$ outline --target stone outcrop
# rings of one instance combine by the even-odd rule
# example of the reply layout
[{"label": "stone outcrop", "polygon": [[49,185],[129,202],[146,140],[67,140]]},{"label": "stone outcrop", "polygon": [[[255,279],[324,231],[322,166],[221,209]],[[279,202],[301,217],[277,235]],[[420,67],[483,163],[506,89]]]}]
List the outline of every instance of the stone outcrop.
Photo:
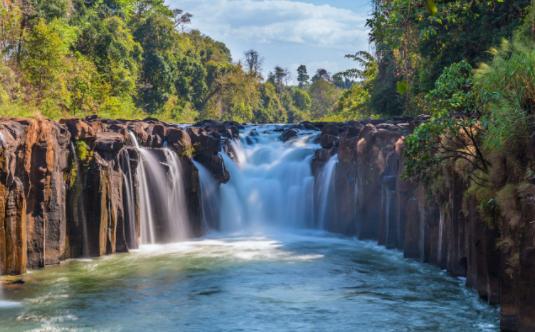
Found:
[{"label": "stone outcrop", "polygon": [[27,267],[41,267],[45,265],[58,263],[65,251],[67,217],[64,208],[66,205],[66,189],[64,183],[64,175],[68,168],[68,148],[70,141],[70,135],[66,128],[56,123],[46,120],[5,120],[0,123],[0,160],[0,273],[24,273]]},{"label": "stone outcrop", "polygon": [[318,176],[328,159],[337,153],[339,161],[334,174],[335,197],[328,227],[331,231],[358,236],[363,239],[372,239],[387,247],[401,250],[408,257],[439,266],[453,275],[466,277],[466,284],[491,304],[500,304],[502,331],[535,331],[535,284],[533,280],[535,261],[535,226],[532,220],[535,213],[535,185],[515,186],[516,192],[508,194],[510,209],[495,216],[493,222],[481,215],[478,203],[467,194],[468,184],[455,170],[445,168],[439,190],[405,180],[402,175],[404,139],[418,124],[421,119],[395,119],[387,122],[368,121],[343,124],[323,125],[320,139],[321,149],[317,151],[313,163],[314,173]]},{"label": "stone outcrop", "polygon": [[181,162],[189,217],[194,235],[200,235],[203,231],[200,220],[199,181],[197,171],[192,162],[193,158],[209,169],[220,182],[228,181],[229,176],[219,152],[229,140],[237,138],[239,134],[239,125],[231,122],[203,122],[186,128],[150,119],[139,121],[105,120],[93,117],[82,119],[68,119],[57,122],[41,119],[0,119],[0,274],[22,274],[29,268],[36,268],[58,263],[63,259],[88,256],[97,256],[127,251],[138,246],[140,231],[139,199],[135,197],[137,184],[135,174],[140,158],[133,137],[140,146],[152,149],[158,154],[159,149],[166,147],[176,153]]}]

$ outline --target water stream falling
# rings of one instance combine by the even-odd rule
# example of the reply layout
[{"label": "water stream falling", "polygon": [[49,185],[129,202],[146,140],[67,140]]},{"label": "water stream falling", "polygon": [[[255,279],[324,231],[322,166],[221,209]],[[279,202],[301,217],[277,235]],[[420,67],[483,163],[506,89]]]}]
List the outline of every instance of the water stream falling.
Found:
[{"label": "water stream falling", "polygon": [[325,229],[327,226],[327,222],[330,215],[329,208],[332,202],[333,196],[333,192],[335,192],[333,177],[335,172],[336,166],[338,163],[338,155],[336,154],[330,158],[321,171],[319,179],[319,214],[318,225],[320,229]]},{"label": "water stream falling", "polygon": [[204,166],[193,160],[194,165],[197,169],[199,173],[200,186],[201,192],[201,199],[202,225],[204,230],[217,229],[218,225],[214,222],[218,219],[219,186],[209,171]]},{"label": "water stream falling", "polygon": [[172,242],[187,239],[191,235],[181,167],[181,163],[176,153],[168,148],[154,149],[140,147],[134,134],[130,134],[140,157],[136,174],[138,186],[138,193],[140,200],[141,244],[153,244],[159,242]]},{"label": "water stream falling", "polygon": [[312,141],[318,133],[310,131],[301,132],[300,136],[287,142],[282,142],[279,138],[281,133],[278,126],[247,127],[243,132],[240,141],[233,144],[233,160],[228,153],[221,153],[231,177],[229,182],[220,187],[220,221],[221,229],[227,231],[242,231],[246,229],[261,229],[266,227],[301,228],[313,226],[314,214],[314,179],[311,169],[311,162],[314,152],[319,146]]},{"label": "water stream falling", "polygon": [[120,161],[124,170],[123,175],[124,186],[125,220],[126,218],[125,227],[125,233],[127,240],[128,249],[133,249],[138,247],[138,244],[136,232],[136,200],[134,184],[132,173],[130,156],[129,151],[123,150],[123,153],[120,157]]}]

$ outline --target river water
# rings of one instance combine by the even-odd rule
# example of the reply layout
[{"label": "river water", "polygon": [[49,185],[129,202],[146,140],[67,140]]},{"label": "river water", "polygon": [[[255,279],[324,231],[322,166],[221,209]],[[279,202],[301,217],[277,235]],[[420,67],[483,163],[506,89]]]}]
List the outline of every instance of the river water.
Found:
[{"label": "river water", "polygon": [[480,301],[475,294],[464,287],[462,280],[449,277],[439,269],[402,258],[400,253],[381,248],[374,244],[315,231],[311,232],[254,235],[210,236],[202,240],[177,244],[144,246],[136,252],[91,260],[76,260],[29,274],[24,287],[3,290],[6,298],[22,303],[20,307],[0,309],[0,331],[46,330],[153,331],[441,331],[498,331],[498,311]]},{"label": "river water", "polygon": [[[218,230],[201,239],[168,244],[150,244],[157,240],[149,227],[142,228],[142,246],[131,253],[93,259],[73,260],[54,267],[33,271],[24,277],[26,284],[0,289],[0,331],[349,331],[498,331],[498,310],[481,301],[474,292],[465,288],[463,280],[450,277],[437,268],[406,259],[398,252],[384,249],[372,243],[326,233],[320,229],[329,222],[330,181],[338,159],[334,155],[320,174],[318,183],[314,184],[310,164],[317,147],[316,132],[302,131],[296,139],[286,142],[279,140],[280,128],[276,126],[246,127],[240,141],[234,142],[232,150],[221,154],[231,175],[231,181],[217,188],[207,170],[197,163],[201,176],[203,224]],[[164,171],[155,160],[151,165],[152,152],[139,148],[145,153],[140,174],[149,179],[161,179]],[[155,215],[149,207],[154,201],[146,194],[146,207],[144,224],[151,226]],[[175,169],[173,178],[180,179],[178,164],[165,154],[166,168]],[[186,233],[179,227],[167,227],[174,232],[166,240],[182,239]],[[158,186],[172,193],[178,180],[165,184],[163,179]],[[319,188],[321,202],[314,202],[314,186]],[[181,202],[181,195],[161,195],[175,198],[171,201]],[[177,212],[157,215],[176,216]],[[168,216],[166,223],[175,224]],[[181,205],[168,203],[175,208]]]}]

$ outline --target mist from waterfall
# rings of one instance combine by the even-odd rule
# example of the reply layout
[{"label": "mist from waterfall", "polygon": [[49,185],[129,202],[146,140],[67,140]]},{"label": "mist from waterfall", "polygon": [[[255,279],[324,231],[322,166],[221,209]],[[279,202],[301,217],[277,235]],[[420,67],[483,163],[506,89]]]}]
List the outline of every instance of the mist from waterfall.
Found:
[{"label": "mist from waterfall", "polygon": [[181,162],[176,153],[168,148],[154,149],[140,147],[134,134],[130,133],[140,157],[136,173],[137,189],[140,205],[140,220],[141,244],[181,241],[190,237],[191,233],[188,217],[188,211],[185,196]]},{"label": "mist from waterfall", "polygon": [[[284,143],[280,138],[281,132],[284,127],[277,125],[267,125],[263,126],[248,126],[242,131],[239,141],[232,142],[231,147],[228,152],[220,152],[230,176],[230,181],[220,185],[218,198],[219,202],[219,229],[228,232],[234,232],[246,230],[259,230],[267,227],[286,228],[302,228],[314,226],[314,179],[311,168],[311,163],[314,153],[320,146],[313,141],[319,133],[314,131],[299,131],[299,136]],[[203,181],[201,171],[201,184]]]}]

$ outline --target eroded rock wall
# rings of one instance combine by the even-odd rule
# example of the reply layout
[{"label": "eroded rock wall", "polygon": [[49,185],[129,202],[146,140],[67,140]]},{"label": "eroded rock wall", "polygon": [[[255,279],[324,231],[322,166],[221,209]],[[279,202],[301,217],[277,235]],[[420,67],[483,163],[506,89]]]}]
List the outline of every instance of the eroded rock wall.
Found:
[{"label": "eroded rock wall", "polygon": [[403,251],[406,257],[417,259],[443,268],[452,275],[466,277],[466,284],[491,304],[501,304],[501,324],[504,331],[535,331],[535,269],[535,226],[532,220],[535,213],[535,186],[531,184],[515,185],[515,192],[508,193],[509,208],[495,215],[492,219],[482,216],[477,202],[467,194],[469,184],[458,173],[446,167],[439,181],[441,188],[428,188],[424,184],[407,182],[402,176],[404,139],[419,123],[418,119],[398,119],[386,122],[371,121],[342,124],[323,125],[320,140],[322,147],[317,153],[312,166],[317,176],[331,155],[338,153],[339,160],[334,176],[335,195],[333,213],[328,226],[329,230],[368,239],[377,240],[380,244]]},{"label": "eroded rock wall", "polygon": [[22,274],[29,268],[36,268],[58,263],[63,259],[90,256],[98,256],[126,251],[138,247],[140,235],[140,206],[137,194],[136,172],[140,157],[133,138],[140,146],[152,149],[156,156],[162,155],[161,148],[166,147],[176,153],[181,163],[189,218],[194,235],[200,235],[207,230],[202,229],[201,218],[199,177],[191,160],[195,159],[202,164],[221,182],[228,181],[229,176],[218,153],[228,141],[239,137],[238,124],[230,122],[203,122],[186,128],[150,119],[139,121],[106,120],[93,117],[82,119],[69,119],[58,122],[41,119],[0,119],[0,274]]}]

